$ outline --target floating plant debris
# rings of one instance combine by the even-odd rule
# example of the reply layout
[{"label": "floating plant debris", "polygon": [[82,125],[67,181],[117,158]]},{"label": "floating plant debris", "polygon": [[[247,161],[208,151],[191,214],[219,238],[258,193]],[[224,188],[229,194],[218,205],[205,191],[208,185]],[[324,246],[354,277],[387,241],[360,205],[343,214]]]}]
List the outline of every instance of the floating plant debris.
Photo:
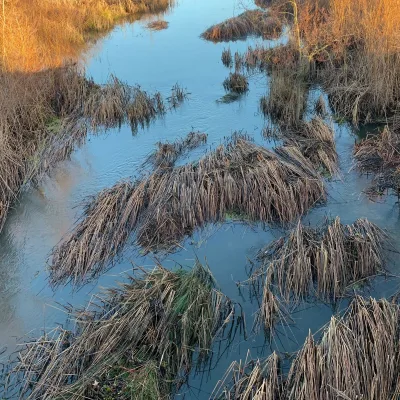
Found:
[{"label": "floating plant debris", "polygon": [[204,39],[216,42],[223,41],[229,41],[243,39],[250,35],[259,36],[265,39],[279,37],[282,31],[282,25],[278,19],[260,10],[248,10],[235,17],[231,18],[219,24],[214,25],[205,31],[202,35]]},{"label": "floating plant debris", "polygon": [[280,147],[273,152],[248,140],[246,136],[236,134],[231,141],[208,154],[197,162],[173,168],[157,170],[148,177],[136,182],[121,182],[97,195],[86,207],[82,218],[72,231],[54,250],[50,267],[53,284],[70,280],[77,283],[96,275],[109,265],[125,244],[130,234],[134,231],[136,244],[146,252],[159,250],[172,251],[184,237],[209,223],[224,222],[227,213],[233,212],[237,215],[246,215],[246,221],[284,224],[294,220],[325,199],[325,188],[322,180],[308,160],[295,147]]},{"label": "floating plant debris", "polygon": [[398,343],[400,332],[400,310],[398,305],[385,300],[365,299],[356,296],[343,316],[333,317],[325,329],[321,338],[317,342],[310,334],[293,361],[289,371],[286,375],[282,369],[283,359],[275,352],[264,361],[247,359],[243,363],[234,362],[211,394],[213,399],[245,400],[256,399],[281,400],[358,399],[364,398],[374,400],[393,399],[399,396],[400,390],[399,380],[400,376],[399,364],[400,354]]},{"label": "floating plant debris", "polygon": [[185,382],[192,368],[206,367],[211,360],[213,339],[217,337],[222,340],[227,339],[235,330],[224,328],[239,324],[242,319],[235,316],[235,305],[218,290],[209,269],[197,262],[191,270],[168,271],[159,265],[150,272],[143,271],[116,289],[109,290],[88,304],[84,309],[73,312],[74,330],[58,329],[35,340],[30,340],[21,346],[17,360],[9,366],[9,389],[12,385],[20,387],[20,397],[28,399],[46,399],[65,398],[74,399],[91,398],[100,399],[113,397],[118,399],[147,398],[158,399],[167,398]]},{"label": "floating plant debris", "polygon": [[156,20],[158,21],[153,21],[148,23],[146,26],[148,29],[157,31],[167,29],[169,25],[169,24],[167,21],[163,20]]}]

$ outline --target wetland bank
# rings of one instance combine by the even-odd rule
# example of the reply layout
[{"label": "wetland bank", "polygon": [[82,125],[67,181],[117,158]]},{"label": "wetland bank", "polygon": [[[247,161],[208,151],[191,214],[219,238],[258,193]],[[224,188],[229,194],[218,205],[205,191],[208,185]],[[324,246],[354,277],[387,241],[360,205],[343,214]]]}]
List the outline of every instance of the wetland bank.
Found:
[{"label": "wetland bank", "polygon": [[[257,10],[255,23],[260,22],[260,12],[268,13],[266,32],[255,29],[249,11],[230,0],[200,2],[183,0],[163,14],[115,27],[97,45],[96,52],[87,54],[86,72],[72,68],[75,85],[64,85],[58,74],[56,90],[45,96],[44,105],[51,104],[51,120],[45,120],[46,130],[28,163],[40,172],[24,180],[18,195],[12,198],[1,236],[2,300],[0,330],[2,341],[8,348],[4,361],[12,357],[2,381],[10,398],[28,398],[160,398],[184,395],[189,398],[305,398],[395,398],[398,394],[398,288],[399,209],[396,203],[398,76],[396,48],[391,47],[399,33],[391,17],[397,1],[358,2],[355,7],[344,1],[299,1],[295,20],[293,8],[280,2],[247,2],[246,7]],[[241,30],[237,41],[209,42],[200,36],[211,27],[222,25],[227,36],[239,17],[240,29],[252,28],[247,39]],[[85,130],[71,148],[71,128],[56,130],[63,118],[72,120]],[[245,79],[247,89],[237,94],[224,81],[235,73]],[[361,127],[364,132],[375,134],[362,141],[356,138],[363,122],[383,122],[387,126],[378,137],[372,124]],[[363,59],[370,54],[373,63],[351,74],[343,66]],[[366,21],[386,34],[385,47],[370,35]],[[168,30],[148,30],[149,22],[168,20]],[[29,139],[44,125],[29,125]],[[366,20],[353,23],[361,9]],[[388,76],[380,84],[374,76]],[[371,191],[380,182],[384,189]],[[350,12],[340,15],[341,7]]]}]

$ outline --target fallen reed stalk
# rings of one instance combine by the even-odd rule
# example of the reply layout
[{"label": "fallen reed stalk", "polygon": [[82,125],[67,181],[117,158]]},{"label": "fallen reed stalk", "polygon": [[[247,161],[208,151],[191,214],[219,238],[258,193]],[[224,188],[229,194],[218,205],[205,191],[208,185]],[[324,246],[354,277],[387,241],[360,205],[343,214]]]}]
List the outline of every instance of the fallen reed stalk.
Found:
[{"label": "fallen reed stalk", "polygon": [[110,289],[82,309],[74,312],[72,317],[76,325],[71,332],[60,328],[52,332],[22,345],[18,358],[9,368],[8,387],[20,387],[19,399],[80,399],[84,398],[97,399],[111,398],[126,399],[166,399],[185,382],[192,368],[205,367],[211,359],[213,338],[227,339],[232,332],[229,328],[224,334],[225,328],[235,324],[235,305],[218,290],[209,269],[197,262],[192,270],[181,269],[174,272],[165,269],[159,265],[151,272],[143,272],[136,277],[132,276],[128,282],[121,285],[119,289]]},{"label": "fallen reed stalk", "polygon": [[184,155],[188,152],[202,145],[207,143],[207,134],[199,132],[190,132],[186,137],[171,143],[169,142],[160,142],[156,143],[157,150],[148,157],[145,164],[149,164],[154,167],[167,168],[173,167],[178,158]]},{"label": "fallen reed stalk", "polygon": [[355,145],[354,150],[354,157],[356,162],[355,167],[363,174],[373,174],[374,177],[370,186],[365,192],[371,197],[378,195],[382,195],[389,190],[394,191],[399,197],[400,191],[400,135],[394,131],[394,127],[390,129],[386,127],[380,134],[368,136],[365,140]]},{"label": "fallen reed stalk", "polygon": [[212,398],[221,400],[226,399],[244,400],[251,399],[307,400],[366,399],[372,400],[395,399],[400,395],[400,371],[399,367],[400,355],[398,343],[400,332],[400,310],[398,304],[390,303],[386,300],[364,299],[356,296],[343,316],[333,317],[324,331],[320,340],[316,341],[310,334],[292,364],[288,374],[283,374],[281,368],[282,359],[274,352],[266,361],[251,361],[247,360],[243,363],[233,363],[212,394]]},{"label": "fallen reed stalk", "polygon": [[86,207],[83,217],[66,238],[54,249],[50,267],[53,285],[72,279],[75,284],[96,275],[109,265],[125,244],[130,233],[135,232],[135,243],[146,252],[160,250],[169,252],[176,248],[184,237],[192,234],[195,229],[204,227],[208,223],[225,222],[227,213],[234,213],[247,222],[279,223],[284,224],[294,220],[325,199],[325,188],[321,179],[307,159],[294,147],[277,148],[275,153],[253,143],[243,136],[234,135],[233,139],[196,162],[173,168],[156,170],[153,174],[135,183],[122,182],[102,192]]},{"label": "fallen reed stalk", "polygon": [[241,39],[245,39],[249,36],[258,36],[266,39],[279,37],[282,31],[282,25],[278,19],[261,10],[248,10],[237,16],[210,27],[201,35],[204,39],[216,42],[237,40]]}]

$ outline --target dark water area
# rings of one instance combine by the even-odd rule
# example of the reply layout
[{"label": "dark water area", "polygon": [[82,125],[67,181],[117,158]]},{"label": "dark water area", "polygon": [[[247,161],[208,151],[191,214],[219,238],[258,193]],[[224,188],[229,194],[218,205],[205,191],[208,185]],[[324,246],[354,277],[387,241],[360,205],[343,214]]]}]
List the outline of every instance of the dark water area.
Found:
[{"label": "dark water area", "polygon": [[[82,210],[82,200],[123,179],[137,175],[141,165],[158,141],[175,140],[194,130],[208,133],[208,144],[192,152],[184,161],[199,158],[208,148],[214,148],[235,131],[246,131],[256,142],[269,147],[274,146],[262,138],[262,130],[266,122],[258,108],[260,97],[266,93],[269,78],[264,74],[251,74],[249,93],[228,104],[217,101],[226,94],[221,84],[230,72],[221,62],[221,51],[229,46],[232,52],[244,52],[249,44],[269,44],[261,39],[215,44],[202,40],[199,35],[208,27],[240,13],[244,7],[254,8],[254,4],[227,0],[182,0],[163,17],[169,22],[169,29],[155,32],[145,29],[149,19],[118,26],[85,57],[87,75],[104,84],[112,74],[131,85],[137,84],[151,92],[158,90],[166,96],[177,82],[190,93],[188,102],[134,135],[128,125],[101,135],[91,136],[86,144],[73,154],[72,159],[56,167],[52,175],[37,188],[31,188],[22,195],[8,219],[0,240],[0,344],[12,351],[25,333],[35,336],[66,321],[66,316],[60,304],[83,305],[102,287],[110,287],[123,279],[122,273],[132,270],[132,263],[145,267],[153,267],[155,255],[140,257],[132,246],[127,246],[118,263],[98,280],[76,291],[70,286],[61,287],[54,291],[48,285],[47,261],[52,249],[72,227]],[[164,267],[173,268],[176,263],[190,267],[196,258],[207,261],[223,293],[241,303],[247,320],[247,337],[237,335],[230,348],[207,374],[191,376],[189,387],[184,387],[179,397],[198,399],[208,399],[213,388],[233,360],[245,359],[248,349],[252,357],[265,356],[276,350],[292,353],[299,349],[309,331],[315,333],[328,322],[334,312],[346,308],[346,300],[336,307],[320,304],[305,304],[293,315],[294,325],[279,328],[280,332],[270,344],[263,333],[252,333],[252,326],[258,303],[251,300],[247,287],[238,288],[237,283],[248,278],[246,266],[257,250],[282,234],[283,230],[235,223],[220,226],[210,226],[183,242],[181,250],[162,260]],[[362,193],[370,181],[353,170],[352,150],[357,136],[348,125],[336,123],[332,118],[340,161],[341,178],[328,183],[328,200],[326,205],[311,210],[303,219],[312,225],[322,222],[326,216],[340,216],[343,223],[352,223],[356,218],[365,217],[385,229],[394,237],[396,246],[400,249],[400,215],[396,197],[384,197],[375,202],[368,200]],[[398,281],[395,277],[375,280],[369,290],[373,297],[390,297],[398,290]],[[389,268],[393,276],[400,275],[398,257],[394,255]],[[308,101],[310,111],[320,92],[316,89],[311,91]],[[278,45],[278,41],[270,41],[269,45]]]}]

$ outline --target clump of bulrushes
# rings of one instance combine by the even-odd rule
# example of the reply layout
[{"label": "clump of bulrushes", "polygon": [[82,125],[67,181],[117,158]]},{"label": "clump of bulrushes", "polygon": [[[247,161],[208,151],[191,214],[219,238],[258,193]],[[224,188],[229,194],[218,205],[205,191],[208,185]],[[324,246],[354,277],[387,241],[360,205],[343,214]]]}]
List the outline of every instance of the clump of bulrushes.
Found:
[{"label": "clump of bulrushes", "polygon": [[182,104],[186,99],[187,99],[188,95],[187,91],[180,87],[179,84],[175,84],[172,89],[172,93],[168,100],[172,107],[175,108]]},{"label": "clump of bulrushes", "polygon": [[349,225],[343,225],[338,217],[334,220],[327,222],[321,226],[314,228],[302,225],[299,221],[297,226],[285,236],[279,239],[260,251],[257,257],[259,265],[254,272],[250,280],[256,291],[261,290],[263,294],[263,301],[269,304],[262,304],[259,317],[267,330],[274,328],[274,324],[278,322],[278,318],[273,318],[267,311],[284,308],[277,308],[282,300],[286,306],[293,304],[294,306],[304,300],[315,298],[320,300],[333,302],[345,295],[352,285],[361,282],[365,284],[369,278],[385,273],[386,258],[385,251],[389,249],[390,242],[388,236],[377,226],[365,219],[360,219]]},{"label": "clump of bulrushes", "polygon": [[279,223],[284,224],[295,220],[316,204],[324,201],[326,196],[324,183],[310,162],[294,147],[282,147],[275,149],[275,153],[250,141],[245,136],[236,134],[232,139],[196,162],[177,167],[157,170],[149,176],[135,182],[121,182],[97,195],[86,207],[81,220],[64,240],[54,250],[50,264],[52,283],[57,284],[70,280],[77,284],[98,274],[113,262],[114,258],[124,246],[130,234],[135,232],[135,243],[146,253],[153,251],[173,251],[184,237],[209,223],[225,223],[227,213],[235,213],[247,222]]},{"label": "clump of bulrushes", "polygon": [[237,16],[218,24],[212,26],[205,31],[202,35],[204,39],[216,42],[225,41],[229,41],[241,39],[245,39],[249,36],[258,36],[266,39],[279,37],[282,31],[282,25],[279,19],[272,16],[261,10],[248,10]]},{"label": "clump of bulrushes", "polygon": [[223,65],[229,68],[233,65],[233,59],[232,54],[230,48],[226,49],[224,49],[222,53],[221,58]]},{"label": "clump of bulrushes", "polygon": [[247,359],[244,363],[233,363],[215,389],[212,395],[213,399],[242,400],[259,399],[284,400],[303,400],[318,399],[335,400],[339,398],[354,399],[364,398],[373,400],[392,399],[398,397],[400,390],[399,380],[400,376],[399,364],[400,354],[398,343],[400,332],[400,305],[385,300],[365,299],[356,296],[343,316],[333,317],[318,341],[310,334],[292,362],[289,372],[285,373],[282,367],[284,360],[275,352],[264,361]]},{"label": "clump of bulrushes", "polygon": [[241,316],[236,322],[235,305],[219,291],[209,269],[197,262],[192,270],[180,269],[172,272],[157,264],[155,270],[138,272],[117,289],[110,289],[89,303],[84,309],[72,312],[75,325],[71,331],[60,328],[37,339],[27,341],[21,348],[17,360],[9,366],[8,388],[19,387],[20,399],[52,399],[59,398],[80,399],[84,398],[99,399],[110,398],[127,399],[138,398],[165,399],[177,391],[187,378],[192,368],[206,367],[212,356],[213,338],[226,339],[234,332],[233,326],[241,326]]},{"label": "clump of bulrushes", "polygon": [[235,93],[242,94],[248,91],[249,87],[248,78],[238,72],[234,72],[229,74],[229,77],[224,80],[223,85],[224,89],[229,92],[233,92]]},{"label": "clump of bulrushes", "polygon": [[146,164],[150,164],[154,167],[167,168],[173,167],[178,158],[182,156],[188,152],[198,147],[207,143],[207,134],[199,132],[190,132],[186,137],[171,143],[167,142],[160,142],[156,143],[157,149],[154,153],[149,156],[145,163]]},{"label": "clump of bulrushes", "polygon": [[366,139],[355,145],[354,152],[354,157],[356,162],[355,166],[362,174],[373,174],[374,176],[372,183],[366,192],[370,197],[382,195],[391,189],[398,197],[400,193],[400,136],[393,128],[385,127],[381,133],[376,135],[369,135]]}]

